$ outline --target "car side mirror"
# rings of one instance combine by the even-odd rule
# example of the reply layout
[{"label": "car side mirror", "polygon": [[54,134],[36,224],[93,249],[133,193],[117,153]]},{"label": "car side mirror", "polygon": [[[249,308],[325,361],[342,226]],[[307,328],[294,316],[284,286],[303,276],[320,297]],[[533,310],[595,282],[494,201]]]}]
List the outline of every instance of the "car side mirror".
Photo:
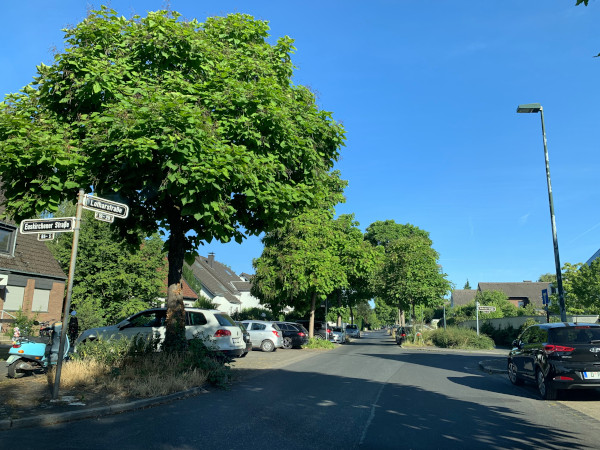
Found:
[{"label": "car side mirror", "polygon": [[519,339],[515,339],[512,343],[512,347],[514,348],[517,347],[515,348],[520,348],[521,346],[521,341]]}]

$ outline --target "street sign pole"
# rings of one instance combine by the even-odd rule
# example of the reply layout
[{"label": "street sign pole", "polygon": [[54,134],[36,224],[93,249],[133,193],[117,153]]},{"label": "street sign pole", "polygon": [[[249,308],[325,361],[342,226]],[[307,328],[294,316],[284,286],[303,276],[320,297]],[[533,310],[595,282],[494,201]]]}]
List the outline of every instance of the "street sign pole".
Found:
[{"label": "street sign pole", "polygon": [[69,272],[68,283],[64,307],[59,350],[52,397],[55,401],[58,397],[62,365],[65,349],[67,329],[72,292],[79,236],[81,221],[84,192],[83,188],[79,190],[76,216],[74,230],[72,245],[72,249]]},{"label": "street sign pole", "polygon": [[480,335],[479,330],[479,303],[477,300],[476,305],[476,322],[477,336],[479,336]]}]

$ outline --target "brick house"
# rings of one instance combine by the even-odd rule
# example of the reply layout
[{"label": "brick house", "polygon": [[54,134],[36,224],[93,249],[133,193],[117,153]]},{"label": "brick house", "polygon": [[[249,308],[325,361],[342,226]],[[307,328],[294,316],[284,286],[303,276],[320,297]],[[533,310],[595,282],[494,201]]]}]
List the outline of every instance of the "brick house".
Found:
[{"label": "brick house", "polygon": [[15,313],[20,309],[27,315],[40,321],[61,321],[67,277],[47,247],[45,242],[37,240],[37,234],[20,234],[16,223],[10,219],[2,218],[5,208],[1,206],[4,201],[4,197],[0,189],[0,326],[1,332],[7,330],[14,319]]},{"label": "brick house", "polygon": [[542,290],[547,289],[549,295],[551,291],[551,283],[545,282],[540,282],[525,281],[521,282],[479,282],[476,290],[454,290],[451,294],[451,306],[462,306],[469,303],[474,300],[475,296],[478,292],[489,291],[501,291],[508,297],[508,301],[518,307],[524,307],[531,304],[537,309],[543,309],[542,298]]}]

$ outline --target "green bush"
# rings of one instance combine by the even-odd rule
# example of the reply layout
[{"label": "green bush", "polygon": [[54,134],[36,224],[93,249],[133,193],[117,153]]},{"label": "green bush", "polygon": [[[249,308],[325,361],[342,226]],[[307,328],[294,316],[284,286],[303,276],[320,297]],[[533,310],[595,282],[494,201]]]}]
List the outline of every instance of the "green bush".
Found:
[{"label": "green bush", "polygon": [[100,338],[93,340],[88,340],[78,345],[76,352],[71,355],[71,359],[92,359],[112,367],[122,367],[128,358],[138,355],[144,355],[156,351],[159,343],[157,336],[149,340],[141,338],[128,339],[123,337],[123,338],[106,340]]},{"label": "green bush", "polygon": [[14,328],[18,327],[20,331],[20,335],[23,336],[32,335],[37,321],[37,313],[33,318],[29,318],[20,308],[15,314],[15,319],[12,325],[6,333],[7,336],[12,337],[14,333]]},{"label": "green bush", "polygon": [[316,349],[331,349],[335,348],[335,344],[334,343],[324,339],[317,339],[313,337],[309,339],[309,341],[305,347],[307,348]]},{"label": "green bush", "polygon": [[494,349],[494,341],[488,336],[484,334],[477,335],[476,331],[467,328],[451,327],[447,327],[446,330],[442,329],[433,330],[428,337],[436,347],[446,348],[475,349]]},{"label": "green bush", "polygon": [[207,381],[216,387],[223,388],[227,386],[230,379],[230,368],[229,363],[233,360],[224,354],[211,348],[210,344],[207,345],[206,341],[200,337],[196,337],[189,341],[189,346],[182,367],[182,371],[199,369],[207,373]]}]

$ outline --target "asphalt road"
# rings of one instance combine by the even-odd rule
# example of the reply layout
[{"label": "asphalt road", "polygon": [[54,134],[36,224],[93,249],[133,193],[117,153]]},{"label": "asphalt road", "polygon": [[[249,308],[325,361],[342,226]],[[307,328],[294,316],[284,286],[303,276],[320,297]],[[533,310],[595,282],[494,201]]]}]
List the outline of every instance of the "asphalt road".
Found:
[{"label": "asphalt road", "polygon": [[[38,448],[42,442],[45,448],[77,449],[134,448],[163,449],[241,449],[256,448],[313,449],[364,448],[368,449],[455,448],[597,448],[597,431],[600,421],[561,402],[546,402],[538,400],[533,386],[513,387],[505,375],[490,375],[479,370],[478,363],[481,359],[505,358],[501,355],[467,352],[399,349],[385,333],[370,333],[361,339],[330,352],[319,353],[279,369],[267,370],[248,378],[227,391],[218,391],[151,409],[32,430],[11,430],[0,432],[0,448]],[[25,433],[36,439],[22,439]]]}]

